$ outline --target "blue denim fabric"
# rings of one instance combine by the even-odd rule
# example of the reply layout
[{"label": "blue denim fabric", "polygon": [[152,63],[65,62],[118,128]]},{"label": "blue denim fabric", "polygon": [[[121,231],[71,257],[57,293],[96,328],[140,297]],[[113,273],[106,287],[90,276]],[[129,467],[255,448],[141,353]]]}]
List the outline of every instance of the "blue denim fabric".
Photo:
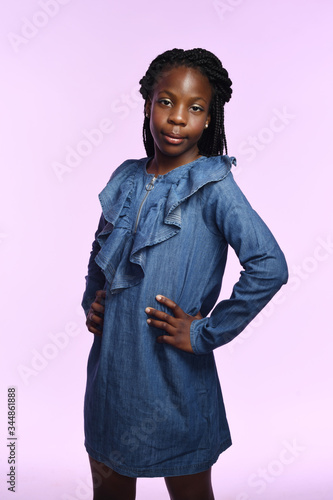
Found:
[{"label": "blue denim fabric", "polygon": [[[92,248],[82,305],[87,313],[98,289],[106,289],[103,337],[95,336],[89,357],[85,407],[85,445],[89,454],[121,474],[133,477],[175,476],[200,472],[209,468],[223,451],[232,444],[213,354],[214,349],[230,341],[246,327],[287,280],[288,273],[284,256],[270,231],[250,205],[234,181],[231,171],[235,158],[219,157],[204,157],[157,177],[151,190],[149,184],[154,176],[146,172],[147,158],[126,161],[115,171],[100,197],[103,212]],[[151,306],[171,312],[154,299],[158,293],[173,299],[187,314],[194,315],[200,310],[204,318],[191,324],[191,342],[194,355],[155,341],[162,331],[147,325],[145,307]],[[215,305],[219,295],[226,262],[228,245],[233,247],[243,267],[239,281],[235,284],[231,297]]]}]

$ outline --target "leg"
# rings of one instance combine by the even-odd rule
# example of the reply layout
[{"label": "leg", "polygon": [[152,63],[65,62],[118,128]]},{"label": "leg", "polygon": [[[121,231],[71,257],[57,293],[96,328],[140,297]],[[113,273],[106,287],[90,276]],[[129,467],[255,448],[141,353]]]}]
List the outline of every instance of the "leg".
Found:
[{"label": "leg", "polygon": [[133,478],[121,475],[111,469],[104,464],[97,461],[89,456],[90,465],[92,474],[94,495],[92,500],[135,500],[136,492],[136,478]]},{"label": "leg", "polygon": [[214,500],[214,496],[211,483],[211,469],[197,474],[173,477],[166,477],[165,480],[166,484],[171,500]]}]

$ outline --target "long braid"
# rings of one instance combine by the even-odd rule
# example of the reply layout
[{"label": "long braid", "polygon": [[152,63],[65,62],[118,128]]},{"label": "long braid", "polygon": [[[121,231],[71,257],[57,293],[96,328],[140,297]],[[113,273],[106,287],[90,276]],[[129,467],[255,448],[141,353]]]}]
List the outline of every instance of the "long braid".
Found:
[{"label": "long braid", "polygon": [[[223,67],[220,60],[212,53],[204,49],[197,48],[189,50],[173,49],[165,52],[155,58],[150,65],[145,75],[140,81],[141,86],[140,91],[146,103],[148,99],[152,96],[155,84],[163,71],[174,67],[183,66],[197,69],[203,73],[208,79],[212,87],[213,95],[210,110],[211,120],[208,128],[204,130],[201,138],[198,143],[199,153],[208,156],[222,155],[225,151],[227,155],[227,143],[224,124],[224,104],[230,100],[232,93],[231,87],[232,83],[229,78],[227,70]],[[143,140],[147,155],[154,156],[154,142],[150,131],[149,118],[145,116],[143,127]]]}]

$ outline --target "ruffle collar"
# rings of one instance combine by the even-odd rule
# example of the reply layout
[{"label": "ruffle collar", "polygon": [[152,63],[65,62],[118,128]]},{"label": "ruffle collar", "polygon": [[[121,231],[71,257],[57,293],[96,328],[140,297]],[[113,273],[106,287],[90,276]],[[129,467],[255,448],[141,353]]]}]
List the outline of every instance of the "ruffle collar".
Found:
[{"label": "ruffle collar", "polygon": [[202,157],[190,163],[173,170],[163,176],[167,192],[159,211],[150,217],[150,213],[138,232],[132,233],[132,222],[128,218],[128,213],[137,175],[146,175],[148,184],[154,175],[145,173],[149,157],[138,160],[127,160],[115,171],[110,180],[99,196],[104,217],[107,223],[98,238],[101,249],[96,258],[96,262],[102,269],[113,293],[119,292],[121,289],[136,285],[144,278],[144,273],[147,251],[149,247],[162,242],[176,235],[181,229],[181,204],[187,199],[208,183],[221,181],[229,174],[232,164],[236,165],[236,158],[226,156],[217,156],[213,157]]}]

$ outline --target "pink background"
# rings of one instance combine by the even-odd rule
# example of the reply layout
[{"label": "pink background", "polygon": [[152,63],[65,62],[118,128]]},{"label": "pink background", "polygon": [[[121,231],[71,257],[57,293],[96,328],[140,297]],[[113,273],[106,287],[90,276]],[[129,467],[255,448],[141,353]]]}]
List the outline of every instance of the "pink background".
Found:
[{"label": "pink background", "polygon": [[[332,3],[328,0],[279,0],[159,1],[19,0],[7,3],[0,17],[1,35],[1,205],[0,236],[2,312],[0,456],[1,460],[0,497],[30,500],[83,500],[92,498],[90,474],[83,442],[83,401],[87,358],[92,339],[85,327],[80,305],[90,247],[100,212],[97,196],[113,171],[124,159],[145,157],[141,136],[144,103],[138,93],[138,82],[153,58],[165,49],[203,47],[219,55],[233,82],[234,96],[226,108],[226,128],[230,154],[237,157],[236,179],[255,209],[270,227],[285,252],[290,271],[290,282],[235,342],[215,351],[234,445],[222,455],[213,469],[216,500],[333,499],[332,460],[332,312],[330,275],[333,261],[331,188],[332,148]],[[17,386],[17,493],[7,492],[7,387]],[[138,480],[138,499],[168,499],[163,478]],[[221,297],[227,297],[241,269],[232,253]],[[101,133],[86,136],[99,126],[104,129]]]}]

